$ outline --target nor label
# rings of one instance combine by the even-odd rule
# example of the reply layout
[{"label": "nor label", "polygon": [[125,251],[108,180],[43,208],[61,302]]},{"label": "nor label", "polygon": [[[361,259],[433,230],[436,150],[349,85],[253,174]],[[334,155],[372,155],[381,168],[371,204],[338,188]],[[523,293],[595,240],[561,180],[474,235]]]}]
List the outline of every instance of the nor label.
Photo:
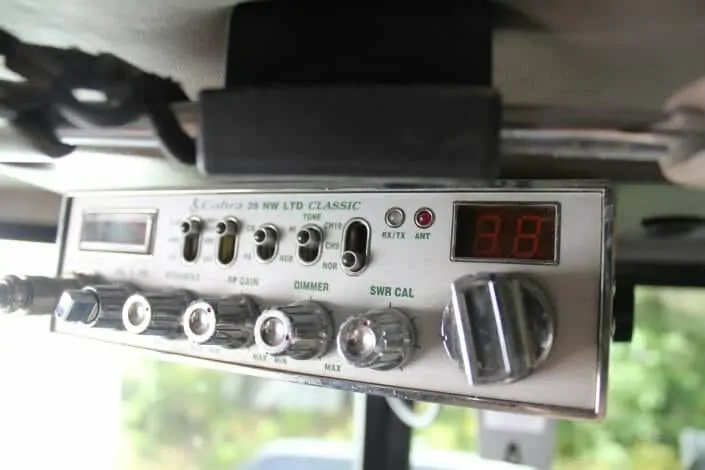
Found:
[{"label": "nor label", "polygon": [[414,293],[413,288],[409,287],[397,286],[375,285],[371,285],[369,291],[370,296],[378,297],[411,298],[415,297]]}]

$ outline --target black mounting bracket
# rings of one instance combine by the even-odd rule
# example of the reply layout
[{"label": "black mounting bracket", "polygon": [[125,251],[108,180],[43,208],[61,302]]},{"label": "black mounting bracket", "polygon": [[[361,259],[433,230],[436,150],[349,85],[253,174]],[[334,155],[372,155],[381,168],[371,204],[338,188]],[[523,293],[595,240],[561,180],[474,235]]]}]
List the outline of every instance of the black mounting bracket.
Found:
[{"label": "black mounting bracket", "polygon": [[226,73],[226,89],[203,92],[199,167],[208,174],[235,174],[243,176],[347,176],[496,179],[498,172],[500,98],[492,88],[492,11],[487,1],[445,1],[437,2],[284,2],[268,1],[239,4],[232,11]]}]

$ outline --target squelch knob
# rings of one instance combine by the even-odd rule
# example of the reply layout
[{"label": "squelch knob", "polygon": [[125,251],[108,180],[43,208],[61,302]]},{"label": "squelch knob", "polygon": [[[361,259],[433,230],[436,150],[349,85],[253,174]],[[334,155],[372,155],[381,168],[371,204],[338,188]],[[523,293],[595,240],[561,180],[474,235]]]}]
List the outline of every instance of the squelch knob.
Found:
[{"label": "squelch knob", "polygon": [[542,285],[529,277],[512,274],[479,274],[460,278],[451,284],[452,297],[443,312],[442,331],[444,346],[449,356],[457,362],[463,370],[470,385],[513,382],[526,376],[541,365],[548,357],[555,338],[556,318],[548,295]]},{"label": "squelch knob", "polygon": [[117,285],[101,285],[87,286],[81,289],[70,289],[63,292],[54,311],[55,317],[60,320],[72,323],[78,323],[93,327],[101,327],[122,329],[122,309],[125,302],[136,290],[133,286],[115,284]]},{"label": "squelch knob", "polygon": [[188,340],[196,344],[211,345],[216,345],[228,348],[242,348],[250,346],[254,341],[253,331],[255,320],[260,311],[252,299],[246,296],[235,296],[224,298],[208,300],[202,299],[192,302],[183,314],[183,329]]},{"label": "squelch knob", "polygon": [[350,364],[356,367],[369,368],[377,370],[387,370],[403,366],[411,357],[415,344],[415,330],[409,318],[399,310],[390,308],[383,310],[373,310],[366,313],[348,318],[339,329],[337,339],[337,346],[339,354]]},{"label": "squelch knob", "polygon": [[184,310],[194,297],[186,291],[173,291],[171,292],[157,292],[137,293],[130,296],[125,302],[122,308],[122,323],[126,331],[135,334],[174,336],[181,333],[181,321]]},{"label": "squelch knob", "polygon": [[274,356],[285,356],[300,360],[319,358],[327,352],[333,339],[333,328],[330,313],[322,306],[313,302],[296,304],[264,310],[258,318],[254,326],[256,344],[263,351]]}]

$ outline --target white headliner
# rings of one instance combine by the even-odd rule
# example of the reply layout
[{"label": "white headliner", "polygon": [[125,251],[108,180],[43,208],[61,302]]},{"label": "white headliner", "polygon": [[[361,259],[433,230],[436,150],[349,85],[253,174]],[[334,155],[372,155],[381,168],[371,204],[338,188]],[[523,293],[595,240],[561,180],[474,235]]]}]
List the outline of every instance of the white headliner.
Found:
[{"label": "white headliner", "polygon": [[[675,90],[703,75],[702,45],[705,41],[705,2],[697,0],[595,0],[588,2],[569,0],[511,0],[511,4],[540,26],[531,30],[503,29],[495,35],[495,82],[507,102],[609,106],[660,107]],[[63,46],[76,46],[91,52],[108,51],[130,60],[142,68],[179,79],[193,98],[203,88],[222,87],[228,13],[232,0],[20,0],[2,0],[0,24],[27,41]],[[70,177],[74,172],[67,163],[65,174],[52,170],[31,171],[27,169],[3,168],[1,172],[55,191],[67,189],[56,178],[67,181],[69,187],[94,181],[99,185],[100,173],[76,175],[75,183]],[[162,166],[168,180],[187,178],[170,167]],[[0,188],[17,184],[0,174]],[[156,164],[146,161],[130,168],[140,168],[139,174],[150,173],[141,167]],[[197,175],[187,177],[197,182]]]},{"label": "white headliner", "polygon": [[[512,0],[511,4],[542,26],[543,31],[503,30],[497,34],[495,56],[496,70],[495,81],[507,99],[513,102],[541,102],[554,104],[660,106],[670,93],[703,74],[701,46],[705,41],[705,3],[694,0],[595,0],[588,2],[576,2],[572,0]],[[49,2],[42,0],[3,0],[0,24],[26,40],[61,46],[77,46],[90,51],[110,51],[152,71],[173,76],[182,82],[192,96],[204,88],[221,86],[223,78],[228,9],[235,2],[228,0],[68,0]]]}]

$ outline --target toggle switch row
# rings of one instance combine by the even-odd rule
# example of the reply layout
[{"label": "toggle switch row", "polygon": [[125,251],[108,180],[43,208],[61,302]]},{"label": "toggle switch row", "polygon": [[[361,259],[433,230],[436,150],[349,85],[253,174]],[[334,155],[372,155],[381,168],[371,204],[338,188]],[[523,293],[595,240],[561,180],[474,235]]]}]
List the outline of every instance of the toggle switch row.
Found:
[{"label": "toggle switch row", "polygon": [[[242,224],[240,220],[234,217],[226,217],[215,224],[215,231],[217,235],[216,250],[216,260],[219,265],[225,267],[231,266],[236,260],[241,234]],[[313,265],[321,258],[324,238],[323,230],[315,224],[306,224],[296,233],[296,256],[299,262],[304,265]],[[186,263],[194,263],[200,255],[203,233],[206,224],[199,217],[191,216],[180,223],[182,258]],[[278,252],[281,234],[279,229],[275,224],[267,223],[259,226],[253,233],[252,237],[255,247],[254,253],[257,260],[263,263],[268,263],[274,260]]]},{"label": "toggle switch row", "polygon": [[[342,250],[340,260],[343,272],[351,276],[356,276],[362,273],[370,263],[371,228],[366,220],[359,218],[355,218],[348,221],[343,228]],[[221,267],[231,267],[236,261],[241,236],[242,222],[233,216],[218,221],[214,228],[217,235],[215,259]],[[296,234],[295,257],[302,265],[309,266],[316,264],[322,257],[325,238],[324,230],[316,224],[309,223],[301,227]],[[279,228],[274,223],[266,223],[257,227],[252,234],[255,258],[262,263],[269,263],[275,260],[278,253],[282,235]],[[204,221],[195,215],[180,222],[182,260],[187,263],[194,263],[200,255],[203,234],[205,227]]]}]

